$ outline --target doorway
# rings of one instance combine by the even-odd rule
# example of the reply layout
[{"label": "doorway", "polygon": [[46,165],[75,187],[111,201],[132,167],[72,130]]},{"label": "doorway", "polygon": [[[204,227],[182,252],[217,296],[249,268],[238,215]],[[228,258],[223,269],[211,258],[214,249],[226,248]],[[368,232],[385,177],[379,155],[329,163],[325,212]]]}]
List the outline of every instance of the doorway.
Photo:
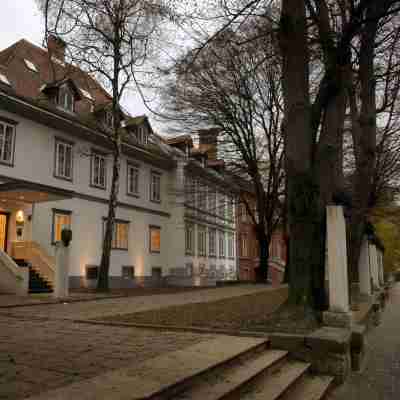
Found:
[{"label": "doorway", "polygon": [[7,237],[8,229],[9,215],[8,213],[0,212],[0,250],[6,252],[7,248]]}]

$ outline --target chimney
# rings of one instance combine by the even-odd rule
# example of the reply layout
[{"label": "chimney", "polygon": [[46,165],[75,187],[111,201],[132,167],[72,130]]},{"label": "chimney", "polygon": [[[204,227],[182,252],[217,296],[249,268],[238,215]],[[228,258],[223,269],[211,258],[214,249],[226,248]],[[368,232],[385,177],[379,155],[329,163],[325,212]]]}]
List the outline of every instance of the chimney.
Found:
[{"label": "chimney", "polygon": [[199,150],[202,152],[206,152],[209,160],[216,160],[218,155],[218,140],[219,128],[211,128],[209,129],[203,129],[198,131],[199,139]]},{"label": "chimney", "polygon": [[47,40],[47,47],[50,54],[52,56],[63,62],[65,61],[65,54],[66,44],[62,39],[58,37],[50,34]]}]

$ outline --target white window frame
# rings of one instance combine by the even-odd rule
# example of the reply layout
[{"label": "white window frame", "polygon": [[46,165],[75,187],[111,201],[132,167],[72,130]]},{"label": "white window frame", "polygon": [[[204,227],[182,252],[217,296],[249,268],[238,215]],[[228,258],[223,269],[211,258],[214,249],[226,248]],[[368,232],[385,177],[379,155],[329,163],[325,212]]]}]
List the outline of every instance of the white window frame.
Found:
[{"label": "white window frame", "polygon": [[217,241],[217,230],[214,228],[210,228],[208,229],[209,255],[211,257],[216,257],[217,251],[216,253]]},{"label": "white window frame", "polygon": [[[129,221],[125,221],[117,219],[116,218],[114,222],[113,229],[111,247],[112,250],[128,250],[129,238]],[[120,239],[117,234],[117,232],[120,226],[124,226],[124,229],[126,229],[126,237],[123,242],[118,240]],[[107,218],[103,218],[103,236],[104,238],[106,228]]]},{"label": "white window frame", "polygon": [[[102,189],[106,189],[107,179],[107,161],[105,155],[96,151],[92,151],[91,162],[91,186]],[[96,178],[95,172],[97,167],[98,174]],[[100,172],[103,167],[103,180],[102,175]]]},{"label": "white window frame", "polygon": [[198,256],[201,257],[205,257],[207,253],[207,237],[206,230],[205,226],[199,225],[198,226],[197,232],[198,242]]},{"label": "white window frame", "polygon": [[139,197],[140,189],[139,190],[140,174],[140,170],[138,165],[133,164],[128,161],[127,164],[127,194],[132,196]]},{"label": "white window frame", "polygon": [[230,232],[228,234],[228,258],[233,259],[235,256],[235,250],[234,252],[235,247],[234,242],[235,244],[234,237],[234,233]]},{"label": "white window frame", "polygon": [[[62,139],[56,138],[55,147],[55,169],[54,176],[58,178],[66,179],[67,180],[72,181],[73,177],[73,144],[69,142]],[[67,160],[68,148],[69,150],[70,161],[69,159],[70,164],[69,175],[67,172]],[[63,158],[60,164],[60,149],[63,149]]]},{"label": "white window frame", "polygon": [[57,102],[58,106],[65,110],[69,112],[74,112],[75,108],[75,100],[74,95],[71,90],[67,84],[65,84],[60,86],[58,91]]},{"label": "white window frame", "polygon": [[[54,244],[58,241],[61,240],[61,233],[64,228],[66,228],[71,229],[72,219],[72,212],[68,210],[54,209],[52,209],[53,213],[52,224],[52,244]],[[70,221],[69,222],[68,224],[63,226],[60,230],[60,237],[58,238],[56,237],[57,233],[57,224],[58,218],[65,218]]]},{"label": "white window frame", "polygon": [[[14,161],[15,138],[16,134],[16,125],[8,123],[4,121],[0,120],[0,163],[12,166]],[[6,154],[9,157],[5,158]]]},{"label": "white window frame", "polygon": [[156,171],[151,171],[150,178],[150,201],[158,203],[161,203],[161,173],[160,173]]},{"label": "white window frame", "polygon": [[226,248],[225,250],[226,245],[226,241],[225,232],[220,230],[219,232],[218,230],[218,238],[219,256],[221,258],[225,258],[226,256]]},{"label": "white window frame", "polygon": [[[154,253],[159,254],[161,253],[161,226],[151,225],[149,227],[149,249],[150,253]],[[159,248],[157,249],[152,247],[152,232],[154,231],[158,231],[159,235]]]},{"label": "white window frame", "polygon": [[147,144],[148,142],[148,130],[146,126],[144,125],[139,125],[137,128],[137,139],[139,143],[143,144]]},{"label": "white window frame", "polygon": [[194,225],[190,223],[186,223],[185,228],[185,253],[189,255],[195,254],[194,253]]}]

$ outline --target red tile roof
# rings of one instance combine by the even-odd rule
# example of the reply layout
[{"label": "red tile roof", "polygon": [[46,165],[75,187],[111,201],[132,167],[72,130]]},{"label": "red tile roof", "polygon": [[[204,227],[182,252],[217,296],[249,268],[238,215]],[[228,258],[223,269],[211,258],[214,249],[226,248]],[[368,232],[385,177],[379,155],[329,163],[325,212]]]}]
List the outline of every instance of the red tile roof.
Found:
[{"label": "red tile roof", "polygon": [[[76,103],[75,108],[76,113],[81,116],[86,115],[91,112],[93,104],[97,106],[110,102],[111,98],[99,83],[79,68],[66,62],[64,63],[50,59],[49,54],[46,50],[31,43],[23,39],[0,52],[0,72],[6,76],[10,83],[10,87],[5,88],[6,85],[0,83],[2,89],[12,90],[17,95],[32,100],[43,100],[43,95],[40,89],[45,85],[50,85],[68,78],[72,80],[78,89],[82,89],[90,94],[94,101],[87,98],[84,92],[81,92],[82,99]],[[24,60],[31,62],[36,67],[37,72],[33,71]]]}]

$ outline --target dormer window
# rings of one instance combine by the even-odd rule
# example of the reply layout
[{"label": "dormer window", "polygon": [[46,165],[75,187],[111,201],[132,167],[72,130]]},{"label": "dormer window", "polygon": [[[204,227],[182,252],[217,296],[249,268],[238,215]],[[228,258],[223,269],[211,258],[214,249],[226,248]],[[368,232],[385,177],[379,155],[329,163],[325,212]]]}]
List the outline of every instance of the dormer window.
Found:
[{"label": "dormer window", "polygon": [[112,128],[113,128],[114,124],[114,116],[112,111],[110,110],[106,110],[104,114],[104,122],[107,127]]},{"label": "dormer window", "polygon": [[5,74],[0,73],[0,82],[5,84],[11,86],[11,85],[8,79]]},{"label": "dormer window", "polygon": [[143,144],[147,144],[148,142],[148,131],[146,126],[142,125],[139,125],[137,129],[137,139],[139,143]]},{"label": "dormer window", "polygon": [[61,85],[59,89],[58,95],[57,104],[64,109],[71,112],[74,112],[74,95],[68,86],[69,85]]},{"label": "dormer window", "polygon": [[34,72],[38,72],[38,69],[34,63],[27,59],[24,59],[24,62],[27,68],[32,71]]}]

